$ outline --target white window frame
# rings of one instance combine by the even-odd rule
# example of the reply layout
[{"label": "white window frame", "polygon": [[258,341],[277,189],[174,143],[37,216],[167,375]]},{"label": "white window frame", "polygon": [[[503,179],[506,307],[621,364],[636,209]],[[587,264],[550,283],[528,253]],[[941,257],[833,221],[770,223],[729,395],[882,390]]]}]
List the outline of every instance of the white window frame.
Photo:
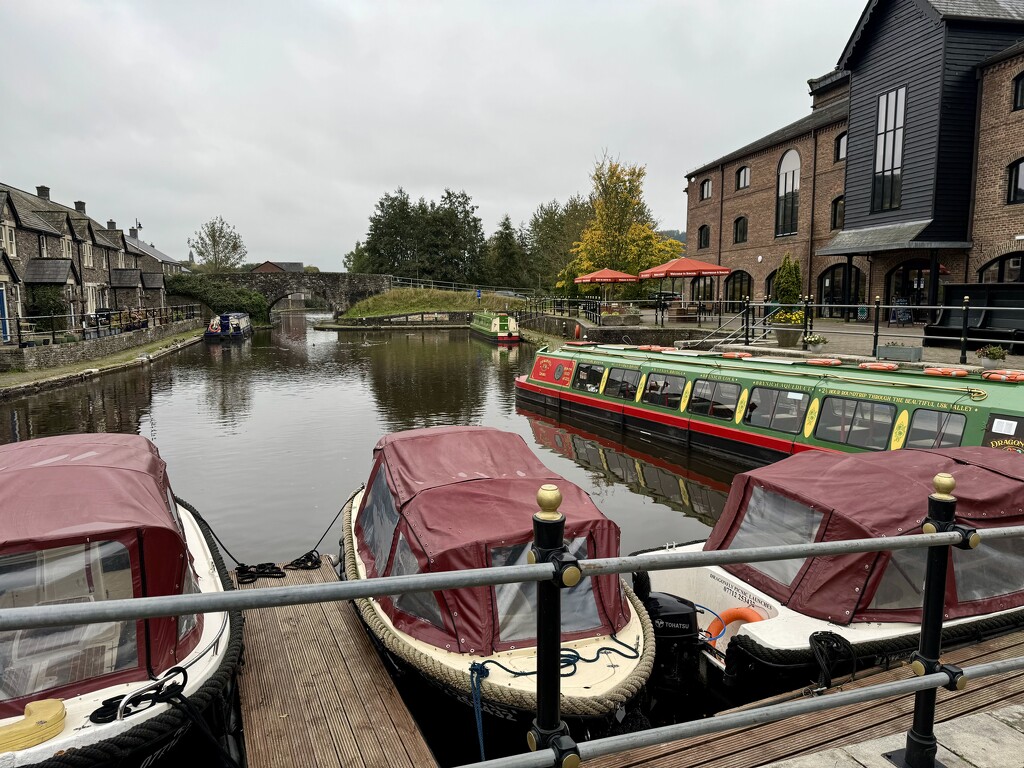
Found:
[{"label": "white window frame", "polygon": [[40,233],[39,238],[39,250],[41,258],[47,258],[47,247],[46,236]]}]

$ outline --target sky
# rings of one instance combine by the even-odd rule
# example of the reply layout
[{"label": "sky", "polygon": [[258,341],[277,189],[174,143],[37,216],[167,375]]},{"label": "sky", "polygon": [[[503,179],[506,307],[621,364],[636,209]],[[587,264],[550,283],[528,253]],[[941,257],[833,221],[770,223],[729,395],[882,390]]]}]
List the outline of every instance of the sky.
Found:
[{"label": "sky", "polygon": [[604,155],[646,168],[645,198],[661,228],[686,230],[686,173],[809,113],[808,80],[833,70],[863,8],[863,0],[420,0],[404,2],[385,0],[3,0],[4,72],[0,79],[0,181],[33,193],[37,184],[51,187],[51,199],[70,206],[83,199],[92,218],[127,228],[140,221],[142,238],[174,258],[187,259],[189,239],[203,223],[219,215],[235,227],[248,247],[247,262],[298,261],[329,271],[342,271],[342,258],[365,234],[377,200],[402,186],[413,198],[439,199],[445,188],[468,192],[489,236],[506,213],[516,225],[527,222],[539,204],[589,192],[593,165]]}]

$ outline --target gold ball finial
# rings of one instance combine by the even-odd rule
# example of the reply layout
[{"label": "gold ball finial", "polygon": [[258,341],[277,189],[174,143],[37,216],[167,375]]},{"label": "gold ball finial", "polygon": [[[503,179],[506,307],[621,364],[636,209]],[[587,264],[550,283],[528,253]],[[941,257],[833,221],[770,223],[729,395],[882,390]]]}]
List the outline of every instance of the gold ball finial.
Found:
[{"label": "gold ball finial", "polygon": [[934,497],[946,500],[953,498],[952,493],[956,486],[956,482],[954,478],[951,474],[942,472],[934,476],[933,481],[933,487],[935,490]]},{"label": "gold ball finial", "polygon": [[537,494],[537,503],[540,509],[536,516],[542,520],[554,521],[560,519],[561,515],[558,510],[562,500],[562,496],[557,486],[553,484],[544,484],[540,488]]},{"label": "gold ball finial", "polygon": [[537,745],[538,747],[536,736],[532,730],[527,732],[527,743],[530,751],[535,752],[537,751]]}]

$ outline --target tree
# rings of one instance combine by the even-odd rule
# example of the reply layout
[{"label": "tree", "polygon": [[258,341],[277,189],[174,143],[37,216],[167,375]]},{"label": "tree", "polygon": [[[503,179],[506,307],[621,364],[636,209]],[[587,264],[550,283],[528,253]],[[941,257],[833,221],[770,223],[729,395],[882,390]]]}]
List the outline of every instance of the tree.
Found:
[{"label": "tree", "polygon": [[492,235],[487,244],[486,269],[488,282],[492,284],[513,287],[524,287],[530,285],[530,277],[527,267],[527,255],[520,235],[513,226],[510,218],[507,213],[499,223],[497,231]]},{"label": "tree", "polygon": [[593,207],[589,200],[579,195],[573,195],[564,205],[555,200],[539,205],[533,214],[525,233],[526,247],[530,274],[536,278],[538,285],[554,287],[560,272],[572,261],[574,244],[582,239],[582,234],[593,217]]},{"label": "tree", "polygon": [[360,241],[356,241],[354,248],[343,257],[343,266],[346,272],[355,273],[363,273],[371,271],[367,268],[368,260],[368,256],[366,248],[362,245]]},{"label": "tree", "polygon": [[312,265],[306,265],[303,269],[304,273],[319,273],[320,271],[319,267]]},{"label": "tree", "polygon": [[209,271],[214,272],[235,270],[242,264],[247,252],[246,246],[233,226],[224,221],[223,217],[217,216],[201,226],[193,237],[188,238],[188,244],[195,254],[199,262]]},{"label": "tree", "polygon": [[778,303],[784,305],[797,305],[800,301],[801,280],[799,263],[792,259],[788,251],[784,256],[783,260],[776,273],[773,283],[773,290]]}]

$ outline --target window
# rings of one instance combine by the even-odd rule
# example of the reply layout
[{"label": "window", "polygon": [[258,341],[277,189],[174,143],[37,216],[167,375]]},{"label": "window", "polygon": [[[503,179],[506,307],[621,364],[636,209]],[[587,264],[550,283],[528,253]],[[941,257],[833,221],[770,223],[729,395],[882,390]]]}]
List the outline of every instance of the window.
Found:
[{"label": "window", "polygon": [[910,448],[935,448],[958,447],[961,443],[966,420],[965,415],[925,409],[916,409],[913,414],[905,447]]},{"label": "window", "polygon": [[[1014,538],[987,542],[984,547],[968,551],[952,548],[955,577],[958,599],[962,602],[998,597],[1019,592],[1021,587],[1018,581],[1004,578],[1007,573],[1019,573],[1024,560],[1024,541]],[[972,558],[971,554],[980,554],[981,558]]]},{"label": "window", "polygon": [[687,409],[691,413],[729,420],[734,418],[736,405],[739,399],[741,388],[739,384],[698,379],[694,383],[693,393]]},{"label": "window", "polygon": [[1016,162],[1009,167],[1008,203],[1013,204],[1024,203],[1024,171],[1024,158]]},{"label": "window", "polygon": [[844,195],[833,199],[831,206],[831,230],[843,229],[845,218],[845,200]]},{"label": "window", "polygon": [[[416,592],[390,596],[394,603],[396,609],[412,616],[426,621],[440,629],[444,630],[444,624],[436,595],[432,592]],[[404,535],[399,533],[393,564],[389,576],[396,576],[415,575],[421,572],[418,561]]]},{"label": "window", "polygon": [[73,250],[73,244],[70,238],[64,238],[61,240],[62,252],[62,257],[68,259],[72,258]]},{"label": "window", "polygon": [[88,242],[83,242],[82,247],[82,258],[83,266],[87,268],[92,268],[93,266],[92,244]]},{"label": "window", "polygon": [[710,227],[707,225],[701,225],[698,230],[698,249],[705,249],[709,247],[710,243]]},{"label": "window", "polygon": [[837,162],[846,159],[847,153],[847,133],[844,132],[837,137],[835,141],[834,161]]},{"label": "window", "polygon": [[778,172],[777,207],[775,236],[781,236],[795,234],[797,229],[799,206],[800,162],[799,154],[794,150],[789,150],[783,156],[780,162]]},{"label": "window", "polygon": [[1019,74],[1013,82],[1013,109],[1016,110],[1024,109],[1024,73]]},{"label": "window", "polygon": [[44,235],[38,235],[39,251],[40,257],[45,258],[47,257],[47,246],[46,239]]},{"label": "window", "polygon": [[593,393],[599,392],[602,378],[604,374],[604,367],[599,365],[593,364],[581,363],[577,365],[576,370],[572,384],[572,388]]},{"label": "window", "polygon": [[375,477],[363,502],[364,506],[363,513],[359,516],[361,531],[357,531],[373,555],[375,575],[379,576],[384,574],[392,543],[399,518],[390,490],[387,485],[384,466],[380,464],[377,469]]},{"label": "window", "polygon": [[701,182],[699,190],[699,200],[705,200],[710,198],[712,193],[712,183],[710,179],[706,179]]},{"label": "window", "polygon": [[724,286],[724,296],[727,302],[730,302],[730,311],[739,311],[739,304],[752,295],[752,278],[750,274],[742,270],[735,270],[725,279]]},{"label": "window", "polygon": [[887,446],[895,415],[894,405],[845,398],[825,397],[815,431],[815,437],[821,440],[873,450],[884,450]]},{"label": "window", "polygon": [[685,377],[653,372],[648,375],[642,396],[641,402],[651,405],[677,410],[680,405],[682,393],[685,387]]},{"label": "window", "polygon": [[[6,241],[8,256],[14,259],[17,255],[15,228],[12,225],[7,225],[0,231],[3,235],[2,240]],[[0,245],[4,244],[0,241]]]},{"label": "window", "polygon": [[690,301],[695,303],[700,302],[709,302],[714,301],[715,293],[715,278],[708,276],[691,278],[690,295]]},{"label": "window", "polygon": [[747,231],[748,221],[746,217],[739,217],[734,222],[734,243],[743,243],[747,242]]},{"label": "window", "polygon": [[750,168],[746,166],[743,166],[736,171],[736,189],[738,190],[748,188],[750,185]]},{"label": "window", "polygon": [[901,206],[901,180],[906,87],[879,96],[876,135],[874,179],[872,194],[872,211],[876,212],[897,209]]},{"label": "window", "polygon": [[810,397],[806,393],[780,390],[761,387],[754,387],[751,391],[749,403],[744,418],[744,423],[757,427],[775,430],[791,434],[798,434],[802,428]]},{"label": "window", "polygon": [[899,550],[892,552],[876,591],[869,605],[869,609],[887,610],[896,610],[921,607],[923,602],[923,588],[925,576],[926,554],[924,550]]},{"label": "window", "polygon": [[620,398],[626,400],[634,400],[636,395],[640,377],[640,371],[617,368],[611,368],[604,386],[603,393],[607,396]]},{"label": "window", "polygon": [[1024,281],[1024,274],[1021,269],[1022,261],[1024,261],[1024,252],[1014,252],[995,259],[987,264],[979,270],[979,282],[985,283],[1018,282]]},{"label": "window", "polygon": [[[737,531],[729,545],[730,549],[815,543],[824,516],[822,512],[813,509],[796,500],[782,496],[755,485]],[[747,564],[752,568],[785,585],[790,585],[799,573],[806,560],[799,558]]]}]

